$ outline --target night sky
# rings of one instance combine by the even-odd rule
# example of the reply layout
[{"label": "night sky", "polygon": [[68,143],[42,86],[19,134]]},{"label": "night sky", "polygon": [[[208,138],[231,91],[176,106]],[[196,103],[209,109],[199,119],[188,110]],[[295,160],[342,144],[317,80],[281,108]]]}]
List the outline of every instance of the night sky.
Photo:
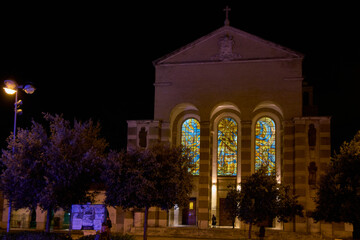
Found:
[{"label": "night sky", "polygon": [[[303,74],[306,81],[315,88],[315,102],[319,107],[319,115],[332,116],[332,142],[334,151],[345,140],[351,139],[360,128],[358,122],[360,115],[359,103],[360,71],[360,47],[358,6],[335,3],[315,6],[309,3],[289,1],[285,5],[268,3],[236,1],[147,1],[140,1],[105,3],[98,1],[84,4],[56,2],[38,4],[33,2],[24,5],[18,4],[11,6],[0,3],[0,82],[11,78],[22,84],[32,82],[37,89],[33,95],[19,94],[24,103],[22,107],[24,114],[18,118],[17,127],[29,127],[31,119],[40,121],[43,112],[63,114],[66,119],[86,120],[90,118],[101,123],[103,136],[109,141],[111,148],[119,149],[125,147],[126,139],[126,120],[141,119],[153,119],[154,70],[153,61],[223,26],[225,17],[223,10],[227,4],[232,9],[229,16],[231,26],[304,54]],[[4,148],[6,139],[13,127],[13,109],[14,97],[7,95],[0,90],[0,112],[1,116],[0,147]]]}]

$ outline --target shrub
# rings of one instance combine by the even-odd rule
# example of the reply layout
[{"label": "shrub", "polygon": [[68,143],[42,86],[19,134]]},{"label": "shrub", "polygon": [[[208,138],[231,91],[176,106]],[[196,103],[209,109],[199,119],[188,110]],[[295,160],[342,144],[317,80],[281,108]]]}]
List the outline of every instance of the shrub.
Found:
[{"label": "shrub", "polygon": [[[25,231],[23,232],[0,233],[0,239],[3,240],[55,240],[72,240],[71,236],[67,235],[69,234],[54,233],[36,232]],[[135,240],[135,238],[133,235],[125,234],[111,234],[111,240]],[[95,240],[95,235],[90,235],[86,236],[82,236],[77,240]]]},{"label": "shrub", "polygon": [[0,234],[0,236],[2,239],[11,240],[72,240],[71,236],[70,236],[67,234],[52,233],[38,232],[29,232],[26,231],[22,232],[18,232],[4,233]]},{"label": "shrub", "polygon": [[[120,234],[111,234],[111,240],[135,240],[135,237],[133,235],[125,234],[126,235]],[[79,240],[95,240],[96,235],[87,235],[89,236],[84,236],[78,239]]]}]

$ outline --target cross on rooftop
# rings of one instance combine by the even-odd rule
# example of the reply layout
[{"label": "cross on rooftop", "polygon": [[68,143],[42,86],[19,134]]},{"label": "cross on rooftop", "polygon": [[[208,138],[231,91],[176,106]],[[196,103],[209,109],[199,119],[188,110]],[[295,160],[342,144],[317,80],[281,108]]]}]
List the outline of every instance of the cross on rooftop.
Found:
[{"label": "cross on rooftop", "polygon": [[229,26],[229,18],[228,20],[229,11],[231,11],[231,7],[230,9],[227,5],[225,9],[222,10],[225,11],[226,15],[226,16],[225,23],[224,21],[225,26]]}]

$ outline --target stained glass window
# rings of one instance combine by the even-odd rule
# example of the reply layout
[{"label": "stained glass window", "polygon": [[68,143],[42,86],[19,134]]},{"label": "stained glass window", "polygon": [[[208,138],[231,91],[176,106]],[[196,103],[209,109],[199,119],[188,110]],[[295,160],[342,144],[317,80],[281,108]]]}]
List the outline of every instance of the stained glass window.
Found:
[{"label": "stained glass window", "polygon": [[190,118],[190,119],[185,120],[182,125],[181,140],[181,144],[186,147],[190,149],[191,154],[193,158],[194,168],[192,172],[193,175],[199,175],[200,155],[200,126],[199,122],[195,119],[194,118]]},{"label": "stained glass window", "polygon": [[235,120],[231,118],[222,118],[218,124],[218,147],[217,151],[218,171],[218,176],[236,176],[237,168],[237,141],[238,129],[237,124]]},{"label": "stained glass window", "polygon": [[255,131],[255,170],[259,169],[261,165],[266,165],[270,172],[275,172],[275,153],[276,147],[275,143],[276,131],[275,122],[271,118],[267,117],[262,117],[256,122]]}]

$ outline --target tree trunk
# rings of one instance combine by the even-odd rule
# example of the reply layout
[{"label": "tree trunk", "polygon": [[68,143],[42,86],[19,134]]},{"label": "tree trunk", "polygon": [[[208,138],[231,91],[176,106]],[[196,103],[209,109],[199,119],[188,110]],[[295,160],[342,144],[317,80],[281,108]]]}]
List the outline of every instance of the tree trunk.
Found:
[{"label": "tree trunk", "polygon": [[47,211],[47,216],[46,223],[45,232],[49,233],[50,232],[51,220],[52,210],[50,207]]},{"label": "tree trunk", "polygon": [[12,206],[12,202],[13,201],[9,200],[8,205],[8,215],[7,228],[7,232],[11,231],[10,230],[11,215]]},{"label": "tree trunk", "polygon": [[144,227],[143,240],[147,240],[147,227],[148,217],[148,213],[149,207],[145,207],[144,220]]},{"label": "tree trunk", "polygon": [[[72,226],[72,216],[70,215],[69,229],[69,235],[71,238]],[[71,213],[72,215],[72,210]]]},{"label": "tree trunk", "polygon": [[266,226],[262,225],[260,227],[259,233],[259,237],[260,239],[264,239],[265,235],[265,227]]},{"label": "tree trunk", "polygon": [[251,239],[251,234],[252,224],[252,220],[249,224],[249,230],[248,235],[248,239]]},{"label": "tree trunk", "polygon": [[353,240],[360,240],[360,223],[353,223]]}]

